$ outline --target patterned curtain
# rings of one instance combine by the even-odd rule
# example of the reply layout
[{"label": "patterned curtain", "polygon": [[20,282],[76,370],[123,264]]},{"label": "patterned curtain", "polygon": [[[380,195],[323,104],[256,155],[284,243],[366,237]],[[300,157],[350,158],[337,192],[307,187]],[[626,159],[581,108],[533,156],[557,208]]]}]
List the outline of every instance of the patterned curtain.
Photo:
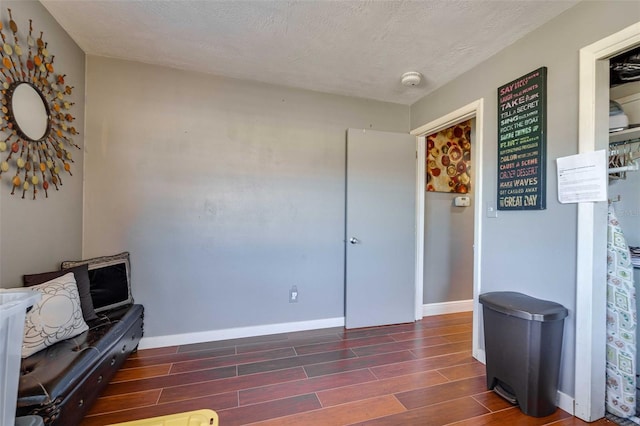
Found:
[{"label": "patterned curtain", "polygon": [[606,405],[607,411],[619,417],[626,418],[635,417],[636,411],[636,303],[630,252],[616,216],[612,205],[609,205],[608,217],[607,268],[607,320]]}]

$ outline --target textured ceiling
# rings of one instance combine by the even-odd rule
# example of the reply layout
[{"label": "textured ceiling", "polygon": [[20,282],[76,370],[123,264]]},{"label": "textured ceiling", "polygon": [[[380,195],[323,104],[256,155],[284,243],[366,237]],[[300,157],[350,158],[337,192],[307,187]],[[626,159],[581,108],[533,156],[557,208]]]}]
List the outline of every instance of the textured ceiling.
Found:
[{"label": "textured ceiling", "polygon": [[[42,3],[87,54],[126,59],[165,66],[318,91],[400,103],[409,105],[473,67],[577,3],[578,0],[513,0],[333,1],[319,0],[147,1],[101,1],[91,0],[69,1],[41,0]],[[406,71],[418,71],[426,77],[418,87],[406,87],[400,84],[400,76]]]}]

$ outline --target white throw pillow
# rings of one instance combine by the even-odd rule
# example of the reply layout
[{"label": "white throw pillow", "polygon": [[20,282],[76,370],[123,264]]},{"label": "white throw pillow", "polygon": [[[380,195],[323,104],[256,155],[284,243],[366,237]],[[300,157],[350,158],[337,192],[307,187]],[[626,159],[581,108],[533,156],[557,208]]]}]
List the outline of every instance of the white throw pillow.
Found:
[{"label": "white throw pillow", "polygon": [[76,281],[73,273],[69,273],[45,283],[30,287],[29,290],[40,292],[42,296],[41,300],[33,306],[26,316],[22,352],[23,359],[59,341],[73,337],[89,329],[83,318]]}]

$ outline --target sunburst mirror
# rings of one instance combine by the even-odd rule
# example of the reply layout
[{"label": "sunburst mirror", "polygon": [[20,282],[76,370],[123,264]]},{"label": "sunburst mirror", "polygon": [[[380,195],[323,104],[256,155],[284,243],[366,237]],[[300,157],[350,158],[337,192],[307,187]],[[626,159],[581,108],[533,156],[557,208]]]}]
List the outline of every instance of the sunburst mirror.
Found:
[{"label": "sunburst mirror", "polygon": [[22,45],[16,22],[12,18],[11,9],[8,10],[10,28],[6,29],[0,20],[0,34],[2,41],[0,52],[2,63],[0,70],[0,81],[2,88],[2,126],[0,130],[0,180],[7,181],[3,176],[8,175],[13,195],[21,190],[23,200],[30,191],[34,200],[41,189],[48,198],[48,189],[53,185],[57,191],[62,185],[62,172],[71,175],[72,147],[79,149],[78,145],[73,142],[72,136],[79,134],[72,125],[75,119],[69,112],[73,104],[68,98],[72,93],[73,87],[64,84],[66,75],[54,74],[54,56],[50,54],[42,32],[35,38],[31,19],[26,37],[26,50]]}]

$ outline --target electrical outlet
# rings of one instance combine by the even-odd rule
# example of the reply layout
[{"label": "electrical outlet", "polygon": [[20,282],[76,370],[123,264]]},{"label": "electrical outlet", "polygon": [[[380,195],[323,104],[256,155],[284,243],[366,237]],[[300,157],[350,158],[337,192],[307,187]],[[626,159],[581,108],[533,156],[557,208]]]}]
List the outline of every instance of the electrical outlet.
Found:
[{"label": "electrical outlet", "polygon": [[295,286],[292,286],[289,292],[289,303],[297,303],[298,301],[299,294],[298,293],[297,286],[293,285]]}]

